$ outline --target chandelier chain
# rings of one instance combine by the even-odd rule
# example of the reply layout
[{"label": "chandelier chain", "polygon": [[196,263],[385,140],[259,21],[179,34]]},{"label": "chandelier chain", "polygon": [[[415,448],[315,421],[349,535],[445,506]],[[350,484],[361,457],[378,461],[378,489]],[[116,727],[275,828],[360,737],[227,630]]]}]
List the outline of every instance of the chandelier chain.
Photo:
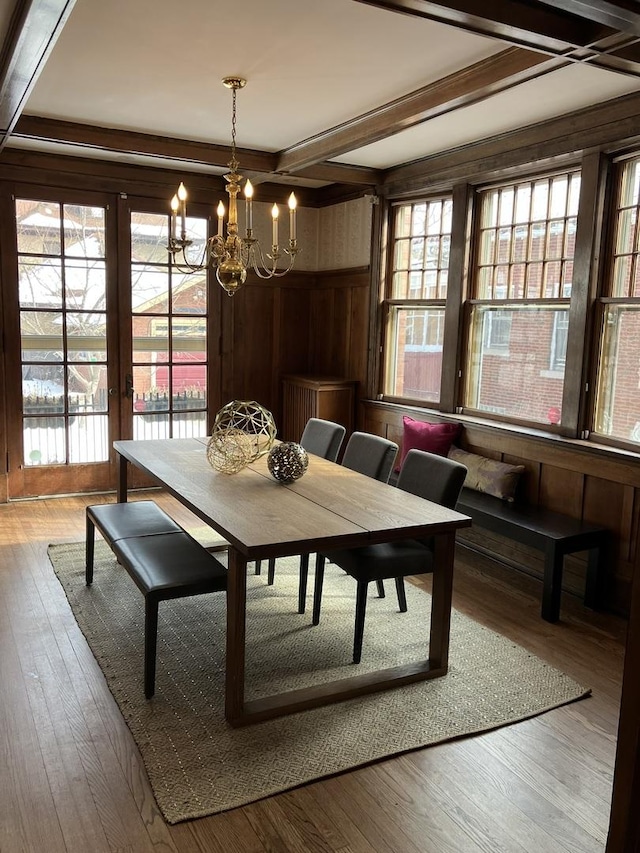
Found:
[{"label": "chandelier chain", "polygon": [[231,131],[232,139],[230,168],[236,168],[238,164],[236,156],[236,110],[237,88],[234,86],[232,90],[232,124]]}]

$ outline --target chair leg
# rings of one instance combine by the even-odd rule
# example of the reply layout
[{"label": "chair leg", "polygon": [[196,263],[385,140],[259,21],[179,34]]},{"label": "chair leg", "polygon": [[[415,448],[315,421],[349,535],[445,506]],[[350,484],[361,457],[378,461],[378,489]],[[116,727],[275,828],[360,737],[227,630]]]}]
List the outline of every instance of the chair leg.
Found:
[{"label": "chair leg", "polygon": [[145,696],[148,700],[153,696],[155,689],[156,654],[157,638],[158,616],[158,599],[151,597],[145,597],[145,626],[144,649],[144,686]]},{"label": "chair leg", "polygon": [[94,560],[95,534],[95,525],[87,513],[86,520],[86,552],[85,575],[85,581],[87,586],[91,585],[93,580]]},{"label": "chair leg", "polygon": [[358,580],[357,585],[355,624],[353,655],[353,663],[356,664],[360,663],[362,650],[363,639],[368,587],[368,582]]},{"label": "chair leg", "polygon": [[274,581],[275,569],[275,558],[269,558],[268,565],[268,570],[267,581],[268,585],[273,585]]},{"label": "chair leg", "polygon": [[309,554],[304,554],[300,556],[299,581],[298,606],[298,613],[303,614],[305,613],[306,605],[306,600],[309,560]]},{"label": "chair leg", "polygon": [[378,595],[379,598],[385,598],[385,593],[384,584],[382,580],[377,580],[376,583]]},{"label": "chair leg", "polygon": [[260,575],[261,573],[261,560],[257,560],[255,561],[255,565],[254,574],[256,575]]},{"label": "chair leg", "polygon": [[400,612],[407,612],[406,591],[405,593],[404,581],[403,577],[396,577],[395,582],[397,594],[399,608]]},{"label": "chair leg", "polygon": [[313,607],[312,625],[319,625],[324,573],[325,557],[318,552],[316,555]]}]

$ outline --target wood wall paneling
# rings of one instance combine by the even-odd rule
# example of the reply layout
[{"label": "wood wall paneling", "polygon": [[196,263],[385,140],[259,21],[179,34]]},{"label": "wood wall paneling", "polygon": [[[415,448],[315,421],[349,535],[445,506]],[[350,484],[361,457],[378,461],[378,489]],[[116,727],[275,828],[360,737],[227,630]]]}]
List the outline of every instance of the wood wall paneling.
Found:
[{"label": "wood wall paneling", "polygon": [[271,410],[278,426],[283,422],[282,378],[287,375],[333,376],[356,381],[361,388],[365,385],[367,368],[369,305],[369,271],[360,269],[355,271],[331,272],[312,274],[290,273],[285,280],[260,281],[252,276],[240,291],[230,299],[223,296],[221,303],[221,406],[232,399],[254,399]]},{"label": "wood wall paneling", "polygon": [[369,280],[367,279],[365,286],[356,286],[351,291],[351,315],[348,360],[348,376],[358,381],[361,395],[366,393],[369,355],[371,351],[368,320],[370,313],[370,306],[371,300],[370,295]]},{"label": "wood wall paneling", "polygon": [[232,393],[234,399],[255,400],[268,408],[273,404],[272,368],[274,359],[274,318],[277,312],[276,288],[261,284],[256,286],[246,285],[233,297],[234,319],[232,348],[233,352],[233,382]]},{"label": "wood wall paneling", "polygon": [[582,514],[582,496],[584,481],[584,477],[582,473],[564,469],[547,464],[543,461],[541,472],[539,488],[539,505],[546,507],[554,511],[567,514],[579,519]]},{"label": "wood wall paneling", "polygon": [[332,370],[333,360],[330,354],[335,352],[332,339],[334,334],[334,289],[323,288],[313,292],[311,296],[311,325],[308,331],[310,343],[310,364],[312,373],[320,375],[340,375],[339,369]]}]

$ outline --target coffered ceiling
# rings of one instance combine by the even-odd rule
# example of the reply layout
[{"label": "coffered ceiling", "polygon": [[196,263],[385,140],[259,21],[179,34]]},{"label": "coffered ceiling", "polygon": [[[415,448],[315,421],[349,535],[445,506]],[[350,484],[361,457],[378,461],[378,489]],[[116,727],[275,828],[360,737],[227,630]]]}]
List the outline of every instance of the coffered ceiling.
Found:
[{"label": "coffered ceiling", "polygon": [[184,0],[179,4],[165,0],[0,0],[0,145],[4,150],[25,149],[216,173],[224,172],[229,156],[231,93],[220,84],[225,75],[239,75],[249,82],[238,94],[237,140],[242,171],[259,180],[278,180],[310,186],[377,183],[385,172],[406,163],[640,91],[640,4],[632,0],[452,0],[438,3],[425,0],[235,0]]}]

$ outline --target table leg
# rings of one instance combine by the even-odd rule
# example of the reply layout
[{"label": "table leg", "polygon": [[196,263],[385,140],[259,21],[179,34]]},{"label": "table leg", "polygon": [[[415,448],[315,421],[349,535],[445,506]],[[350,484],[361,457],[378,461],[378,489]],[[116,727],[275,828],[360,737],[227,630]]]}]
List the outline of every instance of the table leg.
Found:
[{"label": "table leg", "polygon": [[119,466],[118,473],[117,500],[119,502],[127,502],[127,491],[128,461],[124,456],[118,455]]},{"label": "table leg", "polygon": [[244,712],[245,652],[246,571],[247,561],[241,553],[231,546],[228,550],[227,605],[226,669],[225,686],[225,716],[230,725],[237,725],[241,722]]},{"label": "table leg", "polygon": [[447,671],[452,601],[452,593],[455,547],[455,533],[441,534],[435,537],[434,569],[432,584],[432,605],[429,653],[429,662],[433,668]]}]

